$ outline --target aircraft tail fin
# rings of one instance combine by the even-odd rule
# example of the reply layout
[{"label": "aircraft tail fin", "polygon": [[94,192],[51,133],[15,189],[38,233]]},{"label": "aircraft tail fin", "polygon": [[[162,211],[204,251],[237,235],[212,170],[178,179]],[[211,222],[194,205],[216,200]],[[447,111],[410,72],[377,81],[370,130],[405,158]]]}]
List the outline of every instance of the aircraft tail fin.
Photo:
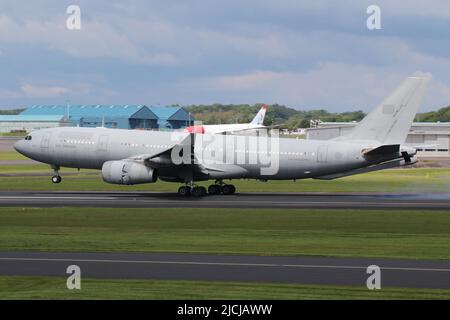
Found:
[{"label": "aircraft tail fin", "polygon": [[377,141],[384,144],[401,144],[405,142],[407,136],[420,103],[424,94],[427,84],[431,78],[431,75],[424,75],[410,76],[403,81],[397,89],[386,98],[372,111],[347,135],[339,137],[339,140],[364,140]]},{"label": "aircraft tail fin", "polygon": [[250,123],[250,124],[259,125],[263,125],[264,120],[267,109],[268,106],[264,104],[254,118]]}]

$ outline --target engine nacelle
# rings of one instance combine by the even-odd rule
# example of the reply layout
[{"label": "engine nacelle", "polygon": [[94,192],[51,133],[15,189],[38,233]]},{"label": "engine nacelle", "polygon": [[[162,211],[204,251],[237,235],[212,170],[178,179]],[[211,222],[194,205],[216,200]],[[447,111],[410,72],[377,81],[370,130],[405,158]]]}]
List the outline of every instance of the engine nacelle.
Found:
[{"label": "engine nacelle", "polygon": [[130,185],[156,182],[158,177],[155,169],[148,167],[144,164],[132,161],[123,161],[108,161],[103,164],[102,169],[102,177],[105,182],[113,184]]}]

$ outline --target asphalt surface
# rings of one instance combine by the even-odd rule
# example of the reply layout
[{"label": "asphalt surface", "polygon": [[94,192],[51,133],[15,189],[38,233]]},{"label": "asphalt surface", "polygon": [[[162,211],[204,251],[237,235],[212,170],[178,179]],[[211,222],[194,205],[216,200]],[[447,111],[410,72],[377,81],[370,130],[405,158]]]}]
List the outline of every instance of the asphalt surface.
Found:
[{"label": "asphalt surface", "polygon": [[211,281],[231,281],[285,283],[328,285],[353,285],[365,287],[368,276],[367,267],[371,265],[379,265],[381,272],[381,287],[437,288],[450,289],[450,262],[401,260],[362,259],[340,258],[290,257],[241,256],[209,255],[133,253],[34,253],[0,252],[0,275],[55,276],[67,277],[66,270],[69,265],[76,265],[80,267],[82,278],[135,279],[184,280]]},{"label": "asphalt surface", "polygon": [[368,209],[398,209],[421,210],[431,210],[435,209],[450,210],[450,193],[434,194],[392,194],[348,193],[344,194],[336,193],[240,193],[229,196],[219,195],[207,196],[200,198],[179,196],[175,193],[153,192],[104,192],[60,191],[0,191],[0,207],[11,206],[54,207],[68,206],[85,207],[117,207],[140,208],[203,208],[319,208]]},{"label": "asphalt surface", "polygon": [[0,139],[0,151],[14,151],[14,147],[13,146],[15,142],[23,138],[23,137],[4,136],[1,136]]}]

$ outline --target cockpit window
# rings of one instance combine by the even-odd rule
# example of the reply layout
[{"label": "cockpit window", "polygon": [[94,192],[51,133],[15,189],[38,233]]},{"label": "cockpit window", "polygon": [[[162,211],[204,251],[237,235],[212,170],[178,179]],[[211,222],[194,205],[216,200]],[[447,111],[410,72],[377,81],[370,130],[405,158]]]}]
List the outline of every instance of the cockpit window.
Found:
[{"label": "cockpit window", "polygon": [[32,136],[27,136],[26,135],[25,140],[32,140]]}]

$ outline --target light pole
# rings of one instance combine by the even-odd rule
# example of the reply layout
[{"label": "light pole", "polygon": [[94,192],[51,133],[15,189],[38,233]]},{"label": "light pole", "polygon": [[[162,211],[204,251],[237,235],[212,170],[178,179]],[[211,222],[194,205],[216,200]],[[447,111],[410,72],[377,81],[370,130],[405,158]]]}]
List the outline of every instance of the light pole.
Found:
[{"label": "light pole", "polygon": [[69,123],[70,115],[70,100],[66,100],[66,113],[67,123]]}]

